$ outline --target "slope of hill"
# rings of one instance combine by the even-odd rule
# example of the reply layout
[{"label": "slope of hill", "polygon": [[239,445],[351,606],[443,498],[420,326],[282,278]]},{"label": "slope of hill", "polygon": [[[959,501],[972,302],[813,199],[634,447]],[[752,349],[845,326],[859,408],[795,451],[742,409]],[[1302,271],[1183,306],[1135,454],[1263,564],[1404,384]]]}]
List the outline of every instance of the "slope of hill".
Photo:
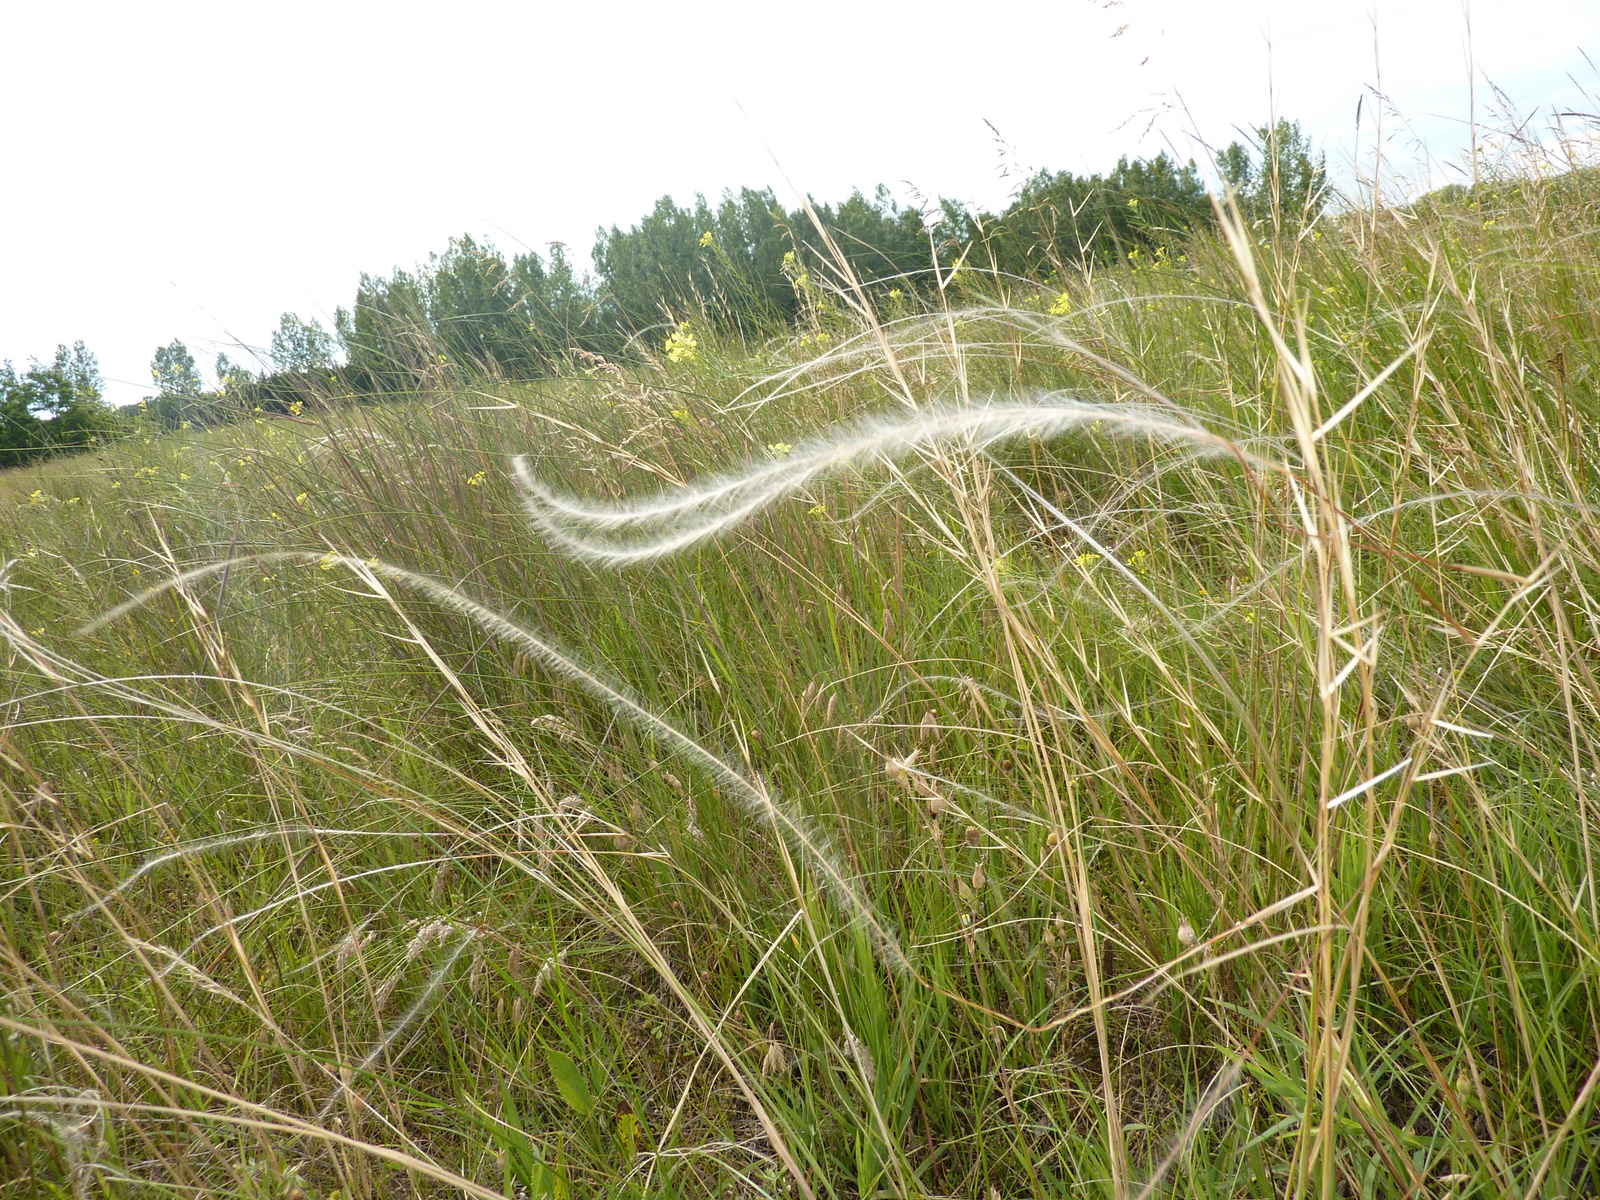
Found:
[{"label": "slope of hill", "polygon": [[799,333],[744,340],[690,323],[653,337],[627,371],[591,354],[567,377],[525,386],[443,364],[414,402],[354,408],[308,394],[298,415],[132,442],[0,479],[7,655],[0,771],[8,882],[0,893],[4,1195],[141,1193],[145,1186],[244,1196],[566,1195],[1038,1196],[1525,1195],[1597,1188],[1595,800],[1600,793],[1600,541],[1596,541],[1600,231],[1586,181],[1577,177],[1291,230],[1261,219],[1044,290],[967,269],[924,307],[824,286]]}]

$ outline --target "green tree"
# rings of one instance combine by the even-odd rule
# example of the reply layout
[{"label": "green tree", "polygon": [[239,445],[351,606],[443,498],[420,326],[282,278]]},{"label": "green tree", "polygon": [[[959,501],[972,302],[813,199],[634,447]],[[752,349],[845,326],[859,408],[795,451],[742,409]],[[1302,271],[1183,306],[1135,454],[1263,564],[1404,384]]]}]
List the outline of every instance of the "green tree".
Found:
[{"label": "green tree", "polygon": [[515,257],[511,270],[520,299],[521,317],[526,320],[533,369],[557,370],[568,365],[573,348],[604,354],[614,353],[621,345],[614,326],[605,322],[592,288],[576,275],[561,244],[551,245],[548,262],[532,252]]},{"label": "green tree", "polygon": [[1324,154],[1316,153],[1298,122],[1279,119],[1274,125],[1257,127],[1251,146],[1235,141],[1218,156],[1218,170],[1224,181],[1234,192],[1246,217],[1253,220],[1292,219],[1297,222],[1308,222],[1321,213],[1329,198]]},{"label": "green tree", "polygon": [[207,396],[193,356],[181,340],[175,339],[168,346],[157,348],[151,364],[151,374],[160,394],[146,399],[142,407],[166,428],[176,429],[191,421],[210,417],[213,397]]},{"label": "green tree", "polygon": [[1001,272],[1034,280],[1085,265],[1123,261],[1136,252],[1150,253],[1176,242],[1212,219],[1210,199],[1193,161],[1181,166],[1164,152],[1149,160],[1120,159],[1109,175],[1076,176],[1070,172],[1041,172],[1028,182],[1010,206],[997,217],[979,213],[967,219],[970,237],[983,239]]},{"label": "green tree", "polygon": [[362,274],[353,310],[338,323],[352,378],[371,393],[408,393],[418,387],[434,358],[433,329],[428,318],[425,281],[413,273],[398,268],[387,278]]},{"label": "green tree", "polygon": [[521,297],[518,281],[502,255],[489,242],[481,246],[469,235],[452,238],[444,254],[431,256],[425,278],[424,294],[428,318],[449,360],[471,363],[494,374],[520,374],[526,370],[530,351],[526,318],[519,313]]},{"label": "green tree", "polygon": [[237,397],[248,394],[252,387],[258,380],[258,376],[242,363],[233,361],[224,353],[218,353],[215,365],[215,373],[218,383],[218,394],[222,396]]},{"label": "green tree", "polygon": [[192,355],[181,340],[175,339],[168,346],[157,348],[151,364],[152,378],[162,396],[181,397],[197,397],[203,392],[203,384]]},{"label": "green tree", "polygon": [[89,448],[114,431],[117,419],[103,399],[103,382],[94,355],[79,341],[70,348],[59,345],[50,363],[33,362],[26,372],[19,374],[9,361],[0,366],[0,465],[16,465],[47,454]]},{"label": "green tree", "polygon": [[315,317],[306,322],[295,313],[287,312],[281,315],[278,329],[272,334],[270,356],[278,370],[305,373],[333,365],[336,343],[334,338]]},{"label": "green tree", "polygon": [[19,375],[9,360],[0,365],[0,467],[9,467],[32,461],[47,449],[42,422],[33,409],[31,388],[24,375]]},{"label": "green tree", "polygon": [[[794,318],[800,309],[793,278],[812,269],[828,271],[834,257],[803,208],[785,213],[770,190],[747,189],[725,195],[715,209],[700,195],[691,208],[663,196],[645,220],[625,231],[618,227],[598,231],[594,254],[601,302],[610,318],[627,331],[636,331],[695,313],[739,329],[748,336],[764,336],[775,324]],[[838,205],[813,204],[813,211],[859,281],[885,292],[928,274],[932,250],[919,210],[899,207],[881,186],[870,200],[860,190]]]}]

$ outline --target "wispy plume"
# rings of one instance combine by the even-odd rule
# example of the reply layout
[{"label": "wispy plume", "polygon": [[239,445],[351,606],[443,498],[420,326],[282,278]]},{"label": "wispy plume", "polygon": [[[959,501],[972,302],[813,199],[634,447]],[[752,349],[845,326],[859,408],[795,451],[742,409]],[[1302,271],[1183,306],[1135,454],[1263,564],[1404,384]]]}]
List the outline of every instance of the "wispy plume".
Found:
[{"label": "wispy plume", "polygon": [[1053,435],[1089,427],[1109,436],[1185,443],[1204,453],[1241,457],[1235,444],[1174,413],[1143,405],[1098,403],[1050,392],[1032,402],[923,410],[895,420],[879,419],[839,427],[798,446],[781,459],[737,475],[718,476],[696,487],[623,505],[596,505],[558,494],[537,477],[523,455],[513,459],[514,473],[529,517],[544,536],[574,557],[613,567],[667,557],[731,529],[746,518],[823,475],[869,461],[896,462],[951,446],[979,450],[1022,437]]}]

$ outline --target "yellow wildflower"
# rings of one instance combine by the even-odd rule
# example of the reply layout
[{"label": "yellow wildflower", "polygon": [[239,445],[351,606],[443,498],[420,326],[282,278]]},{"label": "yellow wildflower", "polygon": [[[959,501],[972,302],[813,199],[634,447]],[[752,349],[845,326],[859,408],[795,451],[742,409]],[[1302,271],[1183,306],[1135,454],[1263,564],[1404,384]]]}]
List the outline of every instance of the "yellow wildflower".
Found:
[{"label": "yellow wildflower", "polygon": [[706,230],[699,240],[699,245],[703,248],[712,246],[713,242],[713,234],[711,230]]},{"label": "yellow wildflower", "polygon": [[480,470],[465,479],[466,485],[475,487],[480,486],[486,476],[486,470]]},{"label": "yellow wildflower", "polygon": [[1048,314],[1054,316],[1065,316],[1071,311],[1071,298],[1069,292],[1063,291],[1049,307]]},{"label": "yellow wildflower", "polygon": [[767,451],[775,458],[781,458],[787,455],[791,452],[792,448],[790,444],[783,442],[767,443]]},{"label": "yellow wildflower", "polygon": [[692,333],[687,322],[683,322],[668,336],[664,344],[664,350],[669,360],[674,363],[692,361],[698,357],[698,341]]},{"label": "yellow wildflower", "polygon": [[43,495],[41,489],[35,489],[28,497],[29,506],[42,505],[47,503],[46,499]]}]

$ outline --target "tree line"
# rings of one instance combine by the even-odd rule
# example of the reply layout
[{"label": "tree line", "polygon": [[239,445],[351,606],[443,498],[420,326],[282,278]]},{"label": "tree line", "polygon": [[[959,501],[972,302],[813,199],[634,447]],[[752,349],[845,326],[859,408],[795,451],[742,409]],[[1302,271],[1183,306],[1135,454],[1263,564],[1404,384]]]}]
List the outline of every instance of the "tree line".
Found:
[{"label": "tree line", "polygon": [[[1213,221],[1212,199],[1195,165],[1161,153],[1149,160],[1122,159],[1106,174],[1040,171],[996,214],[944,201],[928,208],[899,205],[881,186],[870,198],[858,190],[843,202],[785,207],[771,190],[744,189],[682,206],[666,196],[636,225],[597,230],[590,273],[577,272],[562,246],[507,257],[493,245],[463,234],[415,269],[361,277],[352,308],[336,310],[333,327],[284,313],[261,371],[219,355],[210,389],[180,340],[158,350],[150,367],[157,393],[141,403],[139,417],[171,427],[233,419],[240,411],[289,409],[309,393],[367,396],[408,394],[456,364],[510,378],[543,378],[570,370],[574,352],[626,359],[643,338],[690,320],[754,340],[791,325],[843,283],[841,267],[878,302],[926,302],[963,262],[997,284],[1009,279],[1037,283],[1165,252]],[[81,344],[19,374],[7,362],[0,376],[0,466],[90,444],[119,425],[102,401],[93,359]],[[1251,145],[1234,142],[1218,158],[1218,170],[1250,217],[1305,220],[1319,213],[1327,197],[1324,165],[1295,121],[1260,127]]]}]

